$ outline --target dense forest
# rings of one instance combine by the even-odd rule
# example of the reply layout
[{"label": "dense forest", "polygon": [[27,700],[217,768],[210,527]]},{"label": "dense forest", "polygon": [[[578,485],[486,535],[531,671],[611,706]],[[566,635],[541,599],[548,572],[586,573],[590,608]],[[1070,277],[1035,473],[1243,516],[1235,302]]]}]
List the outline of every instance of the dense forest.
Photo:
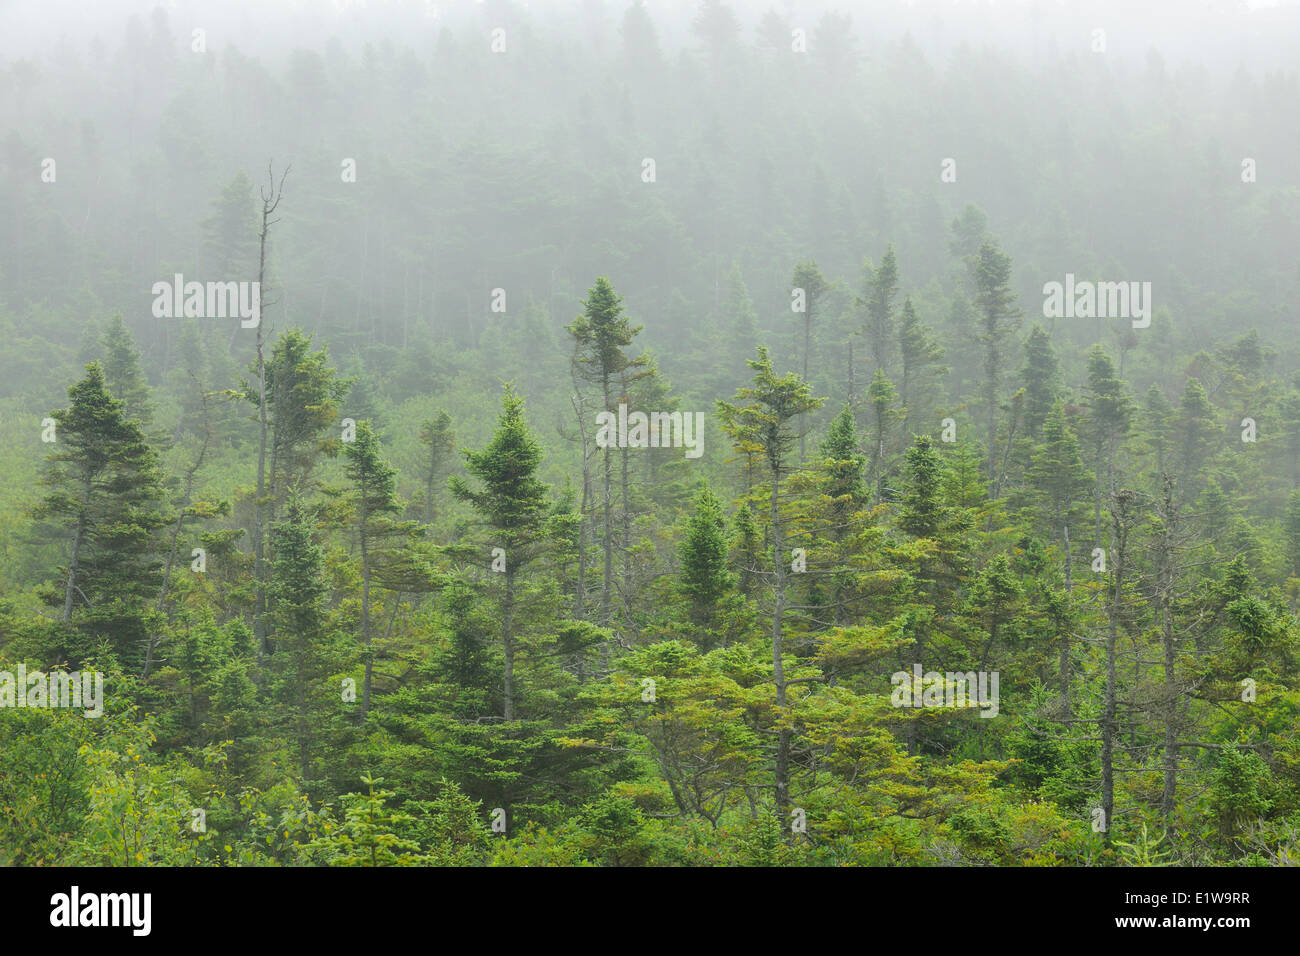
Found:
[{"label": "dense forest", "polygon": [[381,866],[1280,866],[1300,863],[1300,130],[1297,8],[1208,7],[1168,50],[1125,31],[1119,14],[1051,8],[1033,21],[1034,42],[999,42],[994,12],[942,4],[865,8],[589,0],[548,11],[495,0],[478,4],[304,3],[266,18],[178,3],[121,5],[99,25],[0,51],[0,439],[0,863],[11,865]]}]

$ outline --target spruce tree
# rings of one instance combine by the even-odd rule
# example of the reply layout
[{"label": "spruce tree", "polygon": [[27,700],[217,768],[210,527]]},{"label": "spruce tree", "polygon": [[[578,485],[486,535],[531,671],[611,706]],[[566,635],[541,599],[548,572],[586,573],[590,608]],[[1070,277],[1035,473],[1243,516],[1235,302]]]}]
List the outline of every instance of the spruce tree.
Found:
[{"label": "spruce tree", "polygon": [[947,368],[941,365],[944,355],[944,350],[933,336],[932,330],[920,322],[910,297],[904,299],[899,325],[899,344],[902,369],[899,392],[899,402],[903,410],[903,433],[905,440],[911,441],[910,423],[917,419],[922,394],[919,387],[928,376],[941,375],[947,372]]},{"label": "spruce tree", "polygon": [[[791,279],[792,288],[803,290],[802,345],[799,351],[802,357],[802,380],[808,381],[811,354],[813,346],[812,331],[824,301],[831,288],[814,260],[798,263]],[[801,464],[805,459],[805,438],[808,426],[806,418],[801,416],[799,434],[799,454]]]},{"label": "spruce tree", "polygon": [[464,451],[467,472],[481,484],[477,490],[457,476],[452,479],[451,488],[455,497],[470,504],[489,530],[494,562],[499,561],[501,585],[499,589],[500,636],[504,655],[503,694],[503,718],[507,723],[516,720],[516,692],[514,674],[518,623],[516,619],[518,592],[521,577],[553,545],[554,531],[548,520],[551,516],[546,487],[536,477],[543,456],[539,445],[528,429],[524,416],[524,403],[508,384],[504,391],[501,416],[491,441],[480,451]]},{"label": "spruce tree", "polygon": [[[616,412],[613,387],[619,377],[636,362],[623,352],[641,330],[641,326],[632,326],[624,315],[621,300],[606,277],[598,277],[584,303],[584,313],[566,327],[575,342],[573,360],[576,371],[589,381],[600,384],[601,410],[609,412]],[[603,451],[603,548],[604,564],[600,611],[601,624],[608,626],[612,617],[614,527],[611,448],[605,447]]]},{"label": "spruce tree", "polygon": [[308,785],[317,785],[324,776],[321,765],[325,745],[331,738],[344,704],[338,678],[351,661],[341,638],[329,619],[323,553],[313,538],[315,530],[310,513],[299,494],[290,493],[283,518],[271,528],[270,625],[269,694],[281,718],[277,725],[290,730],[301,781]]},{"label": "spruce tree", "polygon": [[1006,339],[1019,325],[1021,311],[1014,306],[1015,296],[1010,286],[1011,260],[998,247],[995,241],[984,241],[971,265],[975,291],[975,306],[979,323],[979,337],[984,348],[983,383],[987,444],[987,473],[990,484],[989,494],[993,499],[999,496],[999,459],[997,451],[997,414],[1006,357]]},{"label": "spruce tree", "polygon": [[1117,376],[1113,362],[1100,345],[1093,345],[1088,354],[1088,374],[1087,387],[1089,395],[1088,435],[1092,448],[1094,479],[1094,493],[1095,547],[1103,547],[1102,501],[1114,492],[1115,458],[1119,443],[1129,432],[1133,409],[1123,383]]},{"label": "spruce tree", "polygon": [[383,457],[379,443],[368,420],[357,423],[355,439],[345,445],[346,474],[352,485],[351,499],[355,514],[355,524],[360,551],[362,583],[361,608],[361,631],[365,665],[361,711],[362,721],[369,715],[374,656],[372,641],[372,577],[376,560],[382,561],[382,549],[391,538],[402,530],[393,520],[400,510],[396,494],[396,472]]},{"label": "spruce tree", "polygon": [[759,449],[768,467],[769,489],[769,516],[774,576],[774,604],[771,629],[775,702],[780,727],[778,734],[774,786],[778,818],[785,819],[789,810],[790,755],[793,732],[786,720],[788,703],[784,661],[784,632],[787,596],[787,555],[781,507],[782,483],[791,468],[789,456],[798,437],[792,423],[824,404],[824,399],[813,397],[806,381],[794,373],[777,377],[765,346],[757,349],[757,359],[749,361],[754,373],[753,385],[739,389],[733,402],[718,401],[718,407],[723,429],[738,450],[753,446]]},{"label": "spruce tree", "polygon": [[712,643],[712,630],[716,625],[720,603],[734,585],[734,577],[727,568],[728,548],[726,525],[721,503],[707,485],[703,485],[696,498],[694,512],[688,517],[684,535],[678,547],[680,566],[679,590],[688,603],[688,617],[700,634],[699,642],[707,651]]},{"label": "spruce tree", "polygon": [[1179,406],[1179,412],[1175,429],[1175,465],[1179,479],[1180,497],[1191,497],[1200,487],[1206,461],[1220,427],[1215,420],[1216,411],[1199,379],[1192,378],[1187,381]]},{"label": "spruce tree", "polygon": [[1058,402],[1051,407],[1042,428],[1042,441],[1033,456],[1027,476],[1035,499],[1040,520],[1049,528],[1060,545],[1068,568],[1071,559],[1068,532],[1070,526],[1081,522],[1085,513],[1083,503],[1093,483],[1083,464],[1077,437],[1066,422],[1062,405]]},{"label": "spruce tree", "polygon": [[450,417],[445,410],[439,410],[437,417],[425,421],[421,427],[419,438],[426,449],[422,470],[425,494],[424,509],[424,523],[431,524],[434,516],[434,486],[447,472],[453,461],[456,440]]},{"label": "spruce tree", "polygon": [[886,368],[890,355],[894,330],[894,301],[898,288],[898,269],[893,247],[889,246],[878,268],[870,271],[859,304],[864,313],[866,338],[872,354],[873,372]]},{"label": "spruce tree", "polygon": [[114,314],[103,334],[104,361],[103,366],[105,380],[110,393],[123,402],[125,417],[139,422],[146,432],[153,423],[154,407],[151,397],[151,390],[140,366],[140,353],[130,333],[119,314]]},{"label": "spruce tree", "polygon": [[872,429],[869,458],[871,475],[876,501],[885,496],[885,464],[892,425],[902,415],[895,407],[895,390],[882,369],[877,367],[868,389],[867,398],[872,414]]},{"label": "spruce tree", "polygon": [[149,604],[160,586],[162,540],[157,532],[168,523],[162,474],[157,456],[144,437],[138,421],[126,418],[124,402],[111,396],[100,364],[88,364],[85,378],[69,388],[70,406],[50,413],[55,423],[55,441],[42,482],[50,490],[34,511],[36,517],[53,519],[65,530],[68,562],[60,590],[61,621],[75,626],[86,638],[67,650],[77,657],[87,652],[94,640],[107,639],[122,664],[133,667],[139,662],[150,625]]},{"label": "spruce tree", "polygon": [[1025,392],[1025,426],[1028,437],[1035,440],[1040,438],[1044,423],[1057,399],[1059,387],[1059,363],[1049,337],[1039,324],[1035,324],[1024,344],[1025,360],[1020,372]]}]

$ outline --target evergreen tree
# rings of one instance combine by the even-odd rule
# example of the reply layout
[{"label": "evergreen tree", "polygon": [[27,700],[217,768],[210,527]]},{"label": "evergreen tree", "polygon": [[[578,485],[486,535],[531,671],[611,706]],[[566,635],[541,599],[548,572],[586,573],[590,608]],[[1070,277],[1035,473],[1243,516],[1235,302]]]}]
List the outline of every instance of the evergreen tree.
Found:
[{"label": "evergreen tree", "polygon": [[757,359],[749,362],[755,373],[752,385],[738,389],[734,403],[719,401],[718,406],[723,428],[738,449],[756,445],[768,466],[769,488],[769,516],[775,584],[771,632],[776,715],[781,724],[778,734],[774,785],[777,813],[784,820],[789,810],[790,757],[792,730],[785,720],[788,704],[784,660],[784,624],[787,596],[786,545],[780,506],[783,480],[790,469],[789,456],[797,436],[791,422],[820,407],[824,399],[813,397],[806,381],[792,373],[780,377],[776,376],[766,348],[759,346]]},{"label": "evergreen tree", "polygon": [[944,350],[934,337],[931,329],[920,323],[910,297],[904,299],[899,326],[899,341],[902,369],[899,393],[899,402],[903,409],[903,434],[906,440],[911,441],[910,423],[918,417],[918,407],[921,395],[920,387],[928,376],[944,375],[949,370],[940,364],[944,356]]},{"label": "evergreen tree", "polygon": [[50,413],[55,425],[55,450],[50,453],[42,483],[50,489],[34,513],[36,517],[53,519],[65,531],[68,561],[57,599],[62,608],[61,622],[74,625],[84,635],[59,654],[81,659],[99,638],[107,640],[123,665],[134,667],[139,662],[151,623],[148,605],[161,583],[161,541],[157,531],[168,523],[161,469],[136,420],[126,418],[124,402],[110,395],[101,365],[90,363],[84,378],[69,389],[69,407]]},{"label": "evergreen tree", "polygon": [[1049,336],[1035,323],[1025,343],[1025,362],[1021,370],[1021,377],[1025,391],[1025,425],[1027,436],[1037,441],[1041,436],[1043,425],[1057,400],[1059,387],[1059,364]]},{"label": "evergreen tree", "polygon": [[138,421],[146,432],[152,423],[154,411],[150,388],[140,366],[140,353],[119,314],[114,314],[103,334],[104,363],[103,368],[106,384],[111,393],[123,403],[125,417]]},{"label": "evergreen tree", "polygon": [[1062,405],[1058,402],[1051,406],[1042,429],[1042,441],[1032,459],[1028,476],[1039,510],[1039,518],[1060,543],[1068,566],[1070,560],[1068,541],[1068,528],[1082,520],[1082,503],[1093,484],[1082,462],[1077,437],[1066,422]]},{"label": "evergreen tree", "polygon": [[1115,457],[1119,443],[1128,434],[1132,416],[1132,405],[1123,383],[1118,379],[1113,362],[1100,345],[1093,345],[1088,354],[1088,378],[1087,387],[1089,395],[1088,436],[1093,451],[1095,539],[1099,547],[1103,541],[1102,500],[1114,493]]},{"label": "evergreen tree", "polygon": [[864,499],[862,471],[865,462],[858,448],[852,408],[846,404],[832,422],[819,451],[828,475],[826,494],[835,499],[846,499],[845,508],[852,508]]},{"label": "evergreen tree", "polygon": [[383,561],[382,549],[386,542],[402,530],[392,519],[400,511],[396,493],[396,472],[384,459],[377,439],[368,420],[357,423],[355,440],[345,444],[346,474],[352,485],[352,498],[361,560],[362,591],[361,596],[361,636],[364,647],[364,670],[361,718],[364,722],[370,710],[374,654],[372,643],[372,578],[376,560]]},{"label": "evergreen tree", "polygon": [[865,315],[865,334],[870,347],[874,365],[873,373],[887,367],[894,331],[894,301],[898,287],[898,270],[893,247],[889,246],[879,266],[871,271],[864,285],[864,293],[858,302]]},{"label": "evergreen tree", "polygon": [[543,455],[524,418],[524,403],[507,384],[503,395],[502,412],[492,439],[481,451],[464,451],[467,472],[482,484],[478,491],[457,476],[451,480],[453,496],[470,504],[489,530],[502,583],[499,592],[500,633],[504,659],[503,690],[503,718],[507,723],[516,720],[516,696],[514,673],[518,622],[516,618],[519,583],[532,564],[552,547],[555,535],[546,487],[535,477]]},{"label": "evergreen tree", "polygon": [[[574,365],[580,375],[600,386],[601,410],[612,413],[616,412],[613,387],[618,378],[635,365],[636,360],[628,357],[623,351],[641,330],[641,326],[632,326],[624,315],[621,300],[606,277],[599,277],[588,293],[583,314],[566,328],[574,340]],[[606,626],[611,622],[612,609],[614,529],[611,449],[607,445],[603,450],[603,545],[604,565],[600,612],[601,623]]]},{"label": "evergreen tree", "polygon": [[256,272],[258,227],[252,183],[243,172],[239,172],[222,190],[221,196],[212,203],[213,215],[201,223],[205,270],[228,281],[252,276]]},{"label": "evergreen tree", "polygon": [[313,537],[313,522],[299,494],[289,495],[284,518],[271,528],[270,627],[269,694],[281,718],[279,726],[290,730],[301,781],[307,786],[318,787],[325,776],[323,767],[324,745],[333,739],[343,703],[340,678],[350,659],[342,640],[329,619],[327,608],[328,588],[324,578],[324,555]]},{"label": "evergreen tree", "polygon": [[[802,378],[806,383],[809,375],[810,361],[813,345],[812,331],[822,306],[831,288],[814,260],[798,263],[791,279],[792,288],[803,290],[802,345],[799,351],[802,357]],[[808,424],[805,417],[800,419],[799,446],[800,462],[805,461],[805,440]]]},{"label": "evergreen tree", "polygon": [[1209,399],[1201,382],[1194,377],[1187,381],[1180,403],[1175,430],[1175,465],[1180,482],[1180,491],[1184,497],[1193,495],[1200,486],[1200,477],[1204,471],[1206,460],[1220,427],[1215,420],[1216,411]]},{"label": "evergreen tree", "polygon": [[732,565],[736,570],[737,588],[742,596],[749,598],[753,596],[758,584],[762,559],[762,537],[752,512],[747,502],[742,502],[733,515],[732,548]]},{"label": "evergreen tree", "polygon": [[456,441],[450,417],[445,410],[440,410],[435,418],[427,420],[422,424],[419,436],[421,442],[427,449],[422,469],[425,495],[424,510],[424,523],[431,524],[433,519],[434,487],[446,474],[448,469],[452,464]]},{"label": "evergreen tree", "polygon": [[997,412],[1005,359],[1005,338],[1019,326],[1021,311],[1014,306],[1015,296],[1010,287],[1011,261],[993,241],[984,241],[971,265],[975,291],[975,306],[979,320],[979,338],[984,347],[983,378],[983,397],[985,408],[987,447],[987,473],[990,483],[990,497],[999,497],[999,485],[997,443]]},{"label": "evergreen tree", "polygon": [[885,496],[885,465],[892,424],[902,415],[895,407],[895,389],[882,370],[877,367],[868,390],[867,399],[872,412],[872,436],[870,460],[870,471],[877,500]]},{"label": "evergreen tree", "polygon": [[679,545],[680,571],[679,590],[688,603],[688,615],[691,622],[699,631],[704,649],[709,649],[722,600],[734,585],[734,577],[727,568],[728,548],[726,525],[721,503],[707,485],[703,485],[696,498],[694,511],[688,518],[684,535]]}]

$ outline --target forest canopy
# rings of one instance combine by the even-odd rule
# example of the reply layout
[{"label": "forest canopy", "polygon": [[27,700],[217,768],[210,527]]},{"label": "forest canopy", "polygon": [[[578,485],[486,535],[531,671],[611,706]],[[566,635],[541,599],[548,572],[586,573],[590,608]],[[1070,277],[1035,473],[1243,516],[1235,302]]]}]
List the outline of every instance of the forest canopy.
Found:
[{"label": "forest canopy", "polygon": [[252,22],[213,8],[121,4],[59,40],[14,30],[0,44],[0,439],[0,864],[137,866],[1285,866],[1300,861],[1300,346],[1300,142],[1296,7],[1222,10],[1141,43],[1141,17],[1104,27],[1067,8],[1033,21],[927,3],[873,14],[778,4],[577,2],[549,14],[498,0],[470,6],[333,4]]}]

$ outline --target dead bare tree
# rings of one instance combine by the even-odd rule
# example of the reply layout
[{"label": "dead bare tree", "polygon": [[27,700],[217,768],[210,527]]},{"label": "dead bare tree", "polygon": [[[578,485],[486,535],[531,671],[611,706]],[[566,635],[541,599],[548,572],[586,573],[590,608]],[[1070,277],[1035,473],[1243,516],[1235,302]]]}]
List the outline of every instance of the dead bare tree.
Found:
[{"label": "dead bare tree", "polygon": [[[256,353],[256,366],[258,397],[259,439],[254,529],[255,573],[257,584],[254,630],[261,652],[266,653],[267,567],[265,556],[265,530],[269,521],[268,509],[269,505],[266,483],[266,456],[269,430],[267,404],[266,373],[264,350],[266,335],[265,308],[267,299],[262,294],[261,299],[263,307],[257,326]],[[284,182],[291,167],[286,166],[277,185],[271,162],[268,166],[268,184],[258,190],[262,203],[258,276],[259,290],[264,290],[267,255],[267,243],[271,227],[281,220],[271,218],[282,200]]]}]

